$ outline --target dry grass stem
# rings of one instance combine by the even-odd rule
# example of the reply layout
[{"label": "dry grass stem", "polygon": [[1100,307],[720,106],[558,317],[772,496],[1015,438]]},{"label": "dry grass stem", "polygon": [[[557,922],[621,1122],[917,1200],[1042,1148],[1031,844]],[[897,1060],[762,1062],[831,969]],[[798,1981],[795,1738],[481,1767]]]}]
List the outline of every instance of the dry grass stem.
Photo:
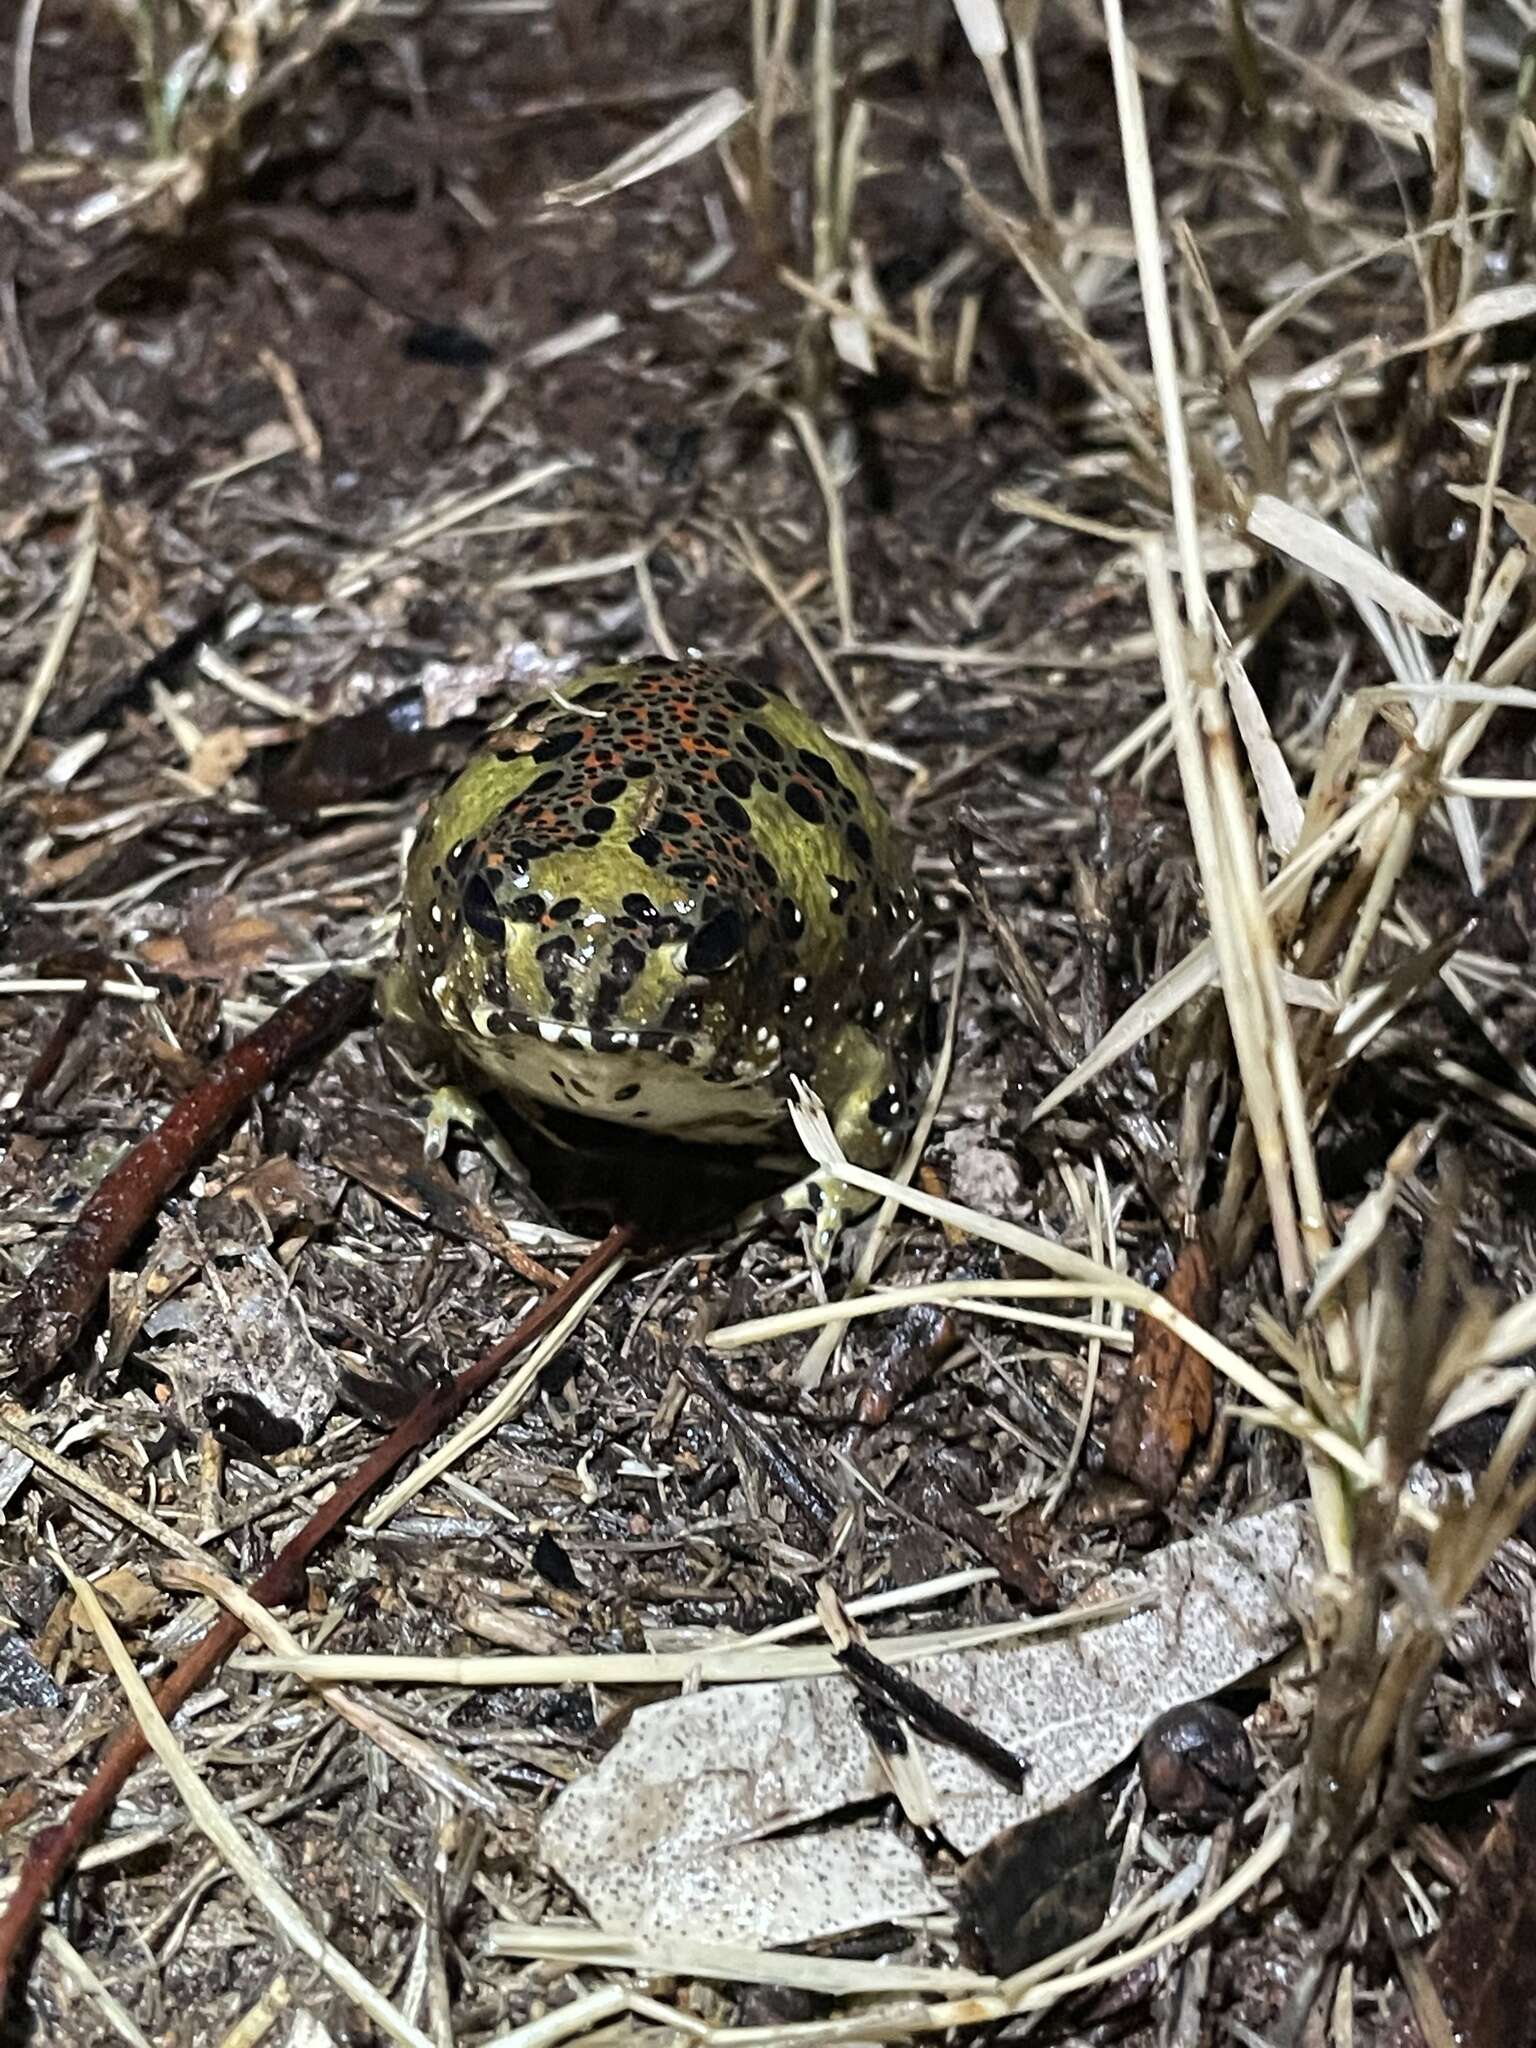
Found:
[{"label": "dry grass stem", "polygon": [[[960,997],[964,982],[968,940],[966,927],[961,925],[952,975],[943,1036],[921,1111],[894,1177],[898,1182],[909,1183],[922,1160],[942,1102],[952,1066],[958,1024]],[[881,1206],[867,1232],[843,1302],[855,1300],[866,1292],[885,1252],[888,1238],[898,1207],[889,1197]],[[796,1373],[796,1384],[808,1389],[819,1385],[840,1341],[846,1323],[834,1316],[823,1324],[815,1343],[808,1350]]]},{"label": "dry grass stem", "polygon": [[142,1731],[196,1825],[285,1941],[314,1965],[371,2020],[385,2038],[405,2048],[434,2048],[434,2044],[369,1983],[346,1957],[317,1932],[290,1893],[272,1877],[266,1862],[254,1851],[224,1809],[212,1798],[146,1688],[102,1603],[89,1583],[58,1562],[103,1650]]},{"label": "dry grass stem", "polygon": [[100,534],[100,498],[93,492],[81,514],[76,534],[74,556],[59,599],[55,622],[31,680],[24,692],[11,730],[0,750],[0,781],[9,774],[60,674],[72,640],[88,602],[96,566]]},{"label": "dry grass stem", "polygon": [[723,87],[680,113],[675,119],[589,177],[551,188],[545,197],[550,205],[584,207],[672,168],[721,141],[748,111],[748,101],[733,87]]},{"label": "dry grass stem", "polygon": [[362,1521],[367,1528],[380,1529],[436,1479],[450,1470],[473,1446],[487,1438],[518,1412],[536,1387],[542,1371],[574,1333],[618,1275],[619,1268],[611,1268],[599,1276],[501,1384],[492,1398],[365,1511]]},{"label": "dry grass stem", "polygon": [[[817,1645],[786,1647],[764,1635],[695,1650],[580,1654],[427,1656],[352,1654],[342,1652],[246,1653],[234,1661],[243,1669],[284,1673],[319,1684],[364,1683],[460,1686],[656,1686],[777,1682],[834,1675],[842,1669],[829,1647]],[[1103,1625],[1134,1611],[1134,1601],[1114,1598],[1039,1617],[871,1639],[883,1662],[896,1668],[934,1656],[1018,1641],[1033,1635]]]}]

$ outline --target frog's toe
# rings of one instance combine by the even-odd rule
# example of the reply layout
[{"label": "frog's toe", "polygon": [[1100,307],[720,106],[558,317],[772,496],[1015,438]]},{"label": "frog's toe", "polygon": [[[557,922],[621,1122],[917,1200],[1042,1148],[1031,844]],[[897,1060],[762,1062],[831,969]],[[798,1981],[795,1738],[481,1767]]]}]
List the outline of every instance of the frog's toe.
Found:
[{"label": "frog's toe", "polygon": [[830,1169],[820,1168],[770,1198],[764,1206],[769,1218],[797,1221],[815,1219],[810,1244],[816,1264],[823,1269],[828,1265],[843,1227],[862,1216],[873,1204],[870,1196],[844,1182]]},{"label": "frog's toe", "polygon": [[451,1128],[455,1125],[467,1130],[500,1171],[515,1182],[525,1178],[522,1168],[503,1134],[473,1095],[461,1087],[449,1084],[435,1088],[430,1099],[424,1134],[423,1155],[430,1163],[440,1160],[445,1152]]},{"label": "frog's toe", "polygon": [[463,1091],[445,1086],[433,1090],[429,1099],[423,1137],[423,1156],[430,1164],[439,1161],[445,1153],[453,1123],[463,1121],[460,1111]]}]

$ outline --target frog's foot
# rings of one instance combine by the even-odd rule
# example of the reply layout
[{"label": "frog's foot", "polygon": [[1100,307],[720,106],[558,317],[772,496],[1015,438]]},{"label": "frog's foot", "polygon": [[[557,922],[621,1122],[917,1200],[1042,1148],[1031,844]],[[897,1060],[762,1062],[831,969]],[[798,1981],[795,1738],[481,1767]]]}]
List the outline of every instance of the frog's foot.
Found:
[{"label": "frog's foot", "polygon": [[446,1148],[451,1127],[457,1125],[468,1131],[501,1172],[514,1182],[522,1183],[527,1177],[503,1134],[475,1097],[462,1088],[452,1084],[434,1088],[430,1100],[423,1144],[424,1157],[431,1162],[440,1161]]},{"label": "frog's foot", "polygon": [[810,1248],[817,1267],[826,1270],[842,1227],[867,1213],[876,1199],[840,1179],[832,1170],[821,1167],[756,1205],[741,1220],[740,1228],[751,1229],[764,1222],[814,1220]]}]

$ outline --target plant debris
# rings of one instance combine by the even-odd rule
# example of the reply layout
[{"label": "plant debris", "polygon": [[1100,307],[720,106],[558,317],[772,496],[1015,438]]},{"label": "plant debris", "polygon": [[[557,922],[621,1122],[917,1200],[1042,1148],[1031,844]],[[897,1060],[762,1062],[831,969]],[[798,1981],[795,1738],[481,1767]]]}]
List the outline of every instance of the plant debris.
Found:
[{"label": "plant debris", "polygon": [[219,1061],[197,1088],[182,1098],[156,1131],[134,1148],[89,1196],[64,1240],[48,1252],[5,1311],[0,1337],[10,1339],[19,1390],[30,1394],[78,1340],[117,1263],[154,1216],[156,1209],[261,1087],[353,1024],[368,1006],[367,987],[329,973],[300,992]]},{"label": "plant debris", "polygon": [[[1142,1315],[1134,1325],[1132,1349],[1105,1441],[1104,1466],[1133,1484],[1161,1507],[1171,1501],[1191,1453],[1210,1431],[1214,1414],[1214,1376],[1209,1362],[1160,1323]],[[1202,1327],[1213,1321],[1217,1291],[1206,1250],[1197,1240],[1183,1248],[1168,1284],[1168,1298]]]},{"label": "plant debris", "polygon": [[[1536,1121],[1534,237],[1529,7],[1096,0],[558,6],[537,0],[26,3],[0,28],[0,1290],[12,1335],[0,1368],[0,1912],[33,1921],[0,2032],[54,2043],[394,2039],[454,2048],[557,2048],[560,2040],[1031,2038],[1365,2048],[1518,2024],[1468,1988],[1473,1920],[1518,1945],[1518,1792],[1531,1708]],[[824,1273],[791,1230],[730,1228],[753,1189],[708,1148],[622,1147],[489,1104],[523,1170],[506,1178],[469,1137],[422,1158],[426,1074],[362,1013],[393,942],[404,851],[435,785],[520,704],[594,662],[689,651],[767,668],[863,759],[914,851],[935,957],[935,1069],[911,1152]],[[973,1969],[959,1863],[1076,1800],[1104,1803],[1081,1915]],[[817,1617],[835,1611],[931,1699],[1028,1766],[1018,1792],[841,1673]],[[521,1365],[353,1512],[351,1490],[395,1421],[528,1326]],[[649,1234],[565,1313],[559,1283],[616,1213]],[[162,1760],[131,1779],[130,1666],[171,1695]],[[615,1787],[668,1729],[682,1744],[647,1828]],[[651,1881],[673,1887],[674,1931],[606,1932],[589,1909],[642,1911]],[[615,1859],[572,1883],[549,1860],[576,1815]],[[1082,1629],[1077,1607],[1121,1587],[1156,1604]],[[836,1171],[836,1135],[801,1103],[802,1143]],[[306,1527],[325,1536],[296,1582],[271,1577]]]},{"label": "plant debris", "polygon": [[[543,1850],[602,1927],[611,1932],[700,1932],[715,1940],[801,1942],[888,1917],[892,1858],[914,1883],[922,1869],[895,1840],[856,1826],[778,1840],[786,1831],[880,1796],[884,1776],[846,1680],[827,1678],[738,1685],[639,1709],[599,1768],[560,1795],[542,1828]],[[1148,1723],[1174,1703],[1200,1699],[1245,1676],[1292,1640],[1295,1611],[1308,1600],[1309,1540],[1305,1516],[1288,1507],[1162,1551],[1142,1573],[1112,1573],[1096,1591],[1100,1599],[1130,1602],[1131,1613],[1094,1625],[1090,1610],[1056,1638],[1011,1649],[950,1653],[914,1664],[906,1675],[951,1715],[987,1733],[1023,1763],[1023,1784],[1003,1790],[992,1766],[917,1727],[915,1744],[936,1798],[935,1830],[961,1853],[974,1854],[1009,1826],[1059,1806],[1131,1752]],[[863,1858],[870,1858],[871,1888],[849,1888]],[[842,1873],[836,1886],[822,1890],[823,1868]]]}]

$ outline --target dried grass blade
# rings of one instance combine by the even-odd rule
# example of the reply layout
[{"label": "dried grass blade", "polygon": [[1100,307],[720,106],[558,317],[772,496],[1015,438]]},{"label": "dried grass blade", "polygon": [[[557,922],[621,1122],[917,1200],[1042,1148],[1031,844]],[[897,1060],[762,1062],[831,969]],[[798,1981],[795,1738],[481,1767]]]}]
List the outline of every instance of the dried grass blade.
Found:
[{"label": "dried grass blade", "polygon": [[1425,592],[1318,516],[1301,510],[1270,494],[1254,500],[1246,526],[1249,533],[1314,573],[1378,604],[1382,609],[1432,637],[1452,637],[1459,631],[1459,622]]},{"label": "dried grass blade", "polygon": [[537,1383],[540,1373],[567,1341],[600,1296],[617,1276],[620,1268],[612,1265],[600,1274],[538,1343],[487,1405],[467,1421],[366,1512],[364,1526],[377,1529],[486,1436],[517,1412]]},{"label": "dried grass blade", "polygon": [[1389,1158],[1380,1185],[1356,1207],[1337,1247],[1319,1262],[1315,1282],[1303,1311],[1311,1317],[1371,1252],[1385,1228],[1407,1179],[1416,1172],[1439,1136],[1445,1120],[1443,1115],[1417,1123],[1396,1146]]},{"label": "dried grass blade", "polygon": [[[962,923],[953,971],[943,1039],[919,1118],[895,1172],[897,1180],[909,1182],[919,1166],[946,1090],[953,1059],[967,954],[967,931]],[[897,1206],[888,1199],[881,1207],[866,1238],[844,1301],[864,1295],[884,1251],[886,1238],[897,1213]],[[796,1373],[797,1384],[808,1389],[818,1386],[847,1324],[835,1316],[827,1322]]]},{"label": "dried grass blade", "polygon": [[1288,1429],[1366,1485],[1380,1482],[1375,1462],[1358,1447],[1316,1421],[1302,1405],[1286,1395],[1252,1365],[1181,1312],[1155,1290],[1114,1273],[1053,1240],[955,1202],[895,1182],[843,1159],[824,1113],[804,1092],[791,1107],[791,1116],[802,1143],[815,1160],[852,1185],[884,1197],[894,1193],[904,1205],[941,1223],[1023,1254],[1064,1279],[1084,1283],[1084,1292],[1099,1292],[1146,1313],[1169,1328],[1252,1398],[1276,1425]]},{"label": "dried grass blade", "polygon": [[[1037,1123],[1186,1004],[1216,980],[1216,958],[1211,940],[1202,941],[1112,1025],[1084,1060],[1031,1110],[1028,1121]],[[1363,795],[1275,876],[1264,890],[1264,903],[1275,914],[1297,901],[1318,870],[1351,842],[1375,813],[1396,802],[1412,776],[1408,765],[1398,762],[1374,782]]]},{"label": "dried grass blade", "polygon": [[100,498],[94,492],[82,513],[76,534],[75,553],[61,596],[55,621],[35,672],[25,690],[13,730],[0,752],[0,780],[9,773],[54,685],[89,596],[97,559],[100,523]]},{"label": "dried grass blade", "polygon": [[1400,356],[1438,347],[1447,342],[1490,331],[1509,323],[1527,320],[1536,312],[1536,283],[1518,283],[1485,290],[1470,297],[1439,327],[1396,351]]},{"label": "dried grass blade", "polygon": [[382,567],[441,533],[468,522],[507,499],[527,493],[571,469],[571,463],[557,457],[537,465],[487,489],[451,499],[429,515],[414,521],[383,545],[338,567],[327,588],[332,601],[352,597],[368,586]]},{"label": "dried grass blade", "polygon": [[487,1946],[494,1953],[565,1962],[569,1965],[638,1970],[646,1974],[782,1985],[833,1996],[927,1992],[947,1996],[992,1992],[997,1988],[997,1978],[960,1968],[930,1967],[754,1949],[745,1944],[649,1935],[637,1936],[606,1932],[591,1925],[556,1922],[534,1924],[498,1922],[489,1932]]},{"label": "dried grass blade", "polygon": [[[292,1675],[314,1683],[391,1683],[479,1688],[502,1685],[639,1687],[721,1685],[797,1680],[835,1675],[842,1669],[826,1644],[765,1647],[755,1638],[735,1638],[713,1647],[673,1651],[548,1654],[483,1653],[455,1656],[302,1651],[298,1654],[242,1653],[235,1661],[238,1669]],[[1128,1596],[1006,1622],[874,1638],[870,1646],[893,1669],[953,1652],[993,1646],[1075,1627],[1097,1627],[1135,1612],[1140,1602]]]},{"label": "dried grass blade", "polygon": [[724,137],[746,114],[749,103],[735,87],[722,87],[686,109],[671,122],[587,178],[552,188],[545,196],[548,204],[584,206],[682,163]]},{"label": "dried grass blade", "polygon": [[282,1936],[364,2012],[386,2038],[406,2048],[435,2048],[429,2037],[405,2018],[359,1971],[311,1925],[290,1893],[272,1875],[207,1788],[153,1700],[94,1588],[56,1554],[55,1560],[98,1639],[145,1738],[169,1776],[191,1819]]},{"label": "dried grass blade", "polygon": [[1305,822],[1304,809],[1288,766],[1247,672],[1221,632],[1217,656],[1218,667],[1225,684],[1233,718],[1243,742],[1271,840],[1282,855],[1289,854],[1299,842]]}]

